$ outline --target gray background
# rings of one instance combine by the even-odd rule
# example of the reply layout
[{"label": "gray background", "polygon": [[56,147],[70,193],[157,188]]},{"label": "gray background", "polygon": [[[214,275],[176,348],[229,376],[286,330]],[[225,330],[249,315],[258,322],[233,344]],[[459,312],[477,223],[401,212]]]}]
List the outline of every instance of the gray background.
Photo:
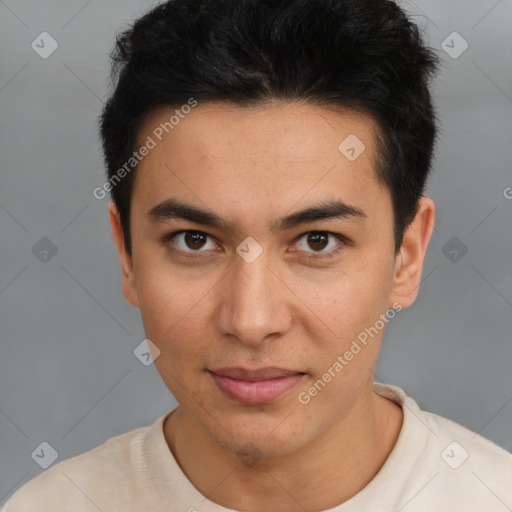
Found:
[{"label": "gray background", "polygon": [[[108,89],[109,57],[115,34],[154,4],[143,0],[73,1],[0,0],[1,73],[0,80],[1,136],[0,253],[0,506],[21,485],[43,470],[30,456],[43,440],[55,448],[61,460],[93,448],[110,437],[153,422],[159,416],[176,405],[153,366],[144,366],[132,353],[144,337],[139,311],[126,302],[121,292],[119,263],[107,218],[108,199],[96,200],[91,191],[105,182],[96,121]],[[389,324],[376,374],[378,380],[403,387],[424,409],[455,420],[512,451],[512,198],[512,144],[512,0],[421,0],[401,2],[443,58],[443,68],[432,90],[442,131],[428,193],[437,205],[436,226],[426,260],[418,301]],[[48,59],[42,59],[30,45],[45,30],[57,40],[59,47]],[[441,48],[441,43],[455,30],[470,44],[466,51],[455,59]],[[58,252],[45,262],[34,255],[32,248],[44,236],[51,240]],[[461,50],[460,40],[447,39],[453,51]]]}]

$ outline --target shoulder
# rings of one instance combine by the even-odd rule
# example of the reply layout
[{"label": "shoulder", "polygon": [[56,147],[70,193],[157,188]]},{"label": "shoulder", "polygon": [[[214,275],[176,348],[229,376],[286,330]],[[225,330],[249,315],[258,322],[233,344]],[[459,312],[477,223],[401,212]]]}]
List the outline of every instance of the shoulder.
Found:
[{"label": "shoulder", "polygon": [[[64,511],[85,512],[103,510],[102,504],[111,503],[112,489],[121,490],[126,487],[131,493],[137,485],[137,472],[141,471],[145,464],[144,439],[149,426],[144,426],[111,438],[102,444],[86,452],[56,463],[26,483],[11,496],[2,508],[2,512],[31,512],[36,510],[42,512],[50,511],[55,512]],[[128,494],[122,493],[118,495],[128,498]]]},{"label": "shoulder", "polygon": [[488,439],[460,424],[452,420],[430,412],[423,411],[424,417],[433,434],[430,438],[443,448],[442,457],[447,458],[457,458],[457,463],[453,462],[452,465],[462,464],[467,460],[473,459],[475,463],[484,466],[489,465],[493,468],[502,472],[507,472],[512,479],[512,453]]},{"label": "shoulder", "polygon": [[420,408],[415,400],[409,396],[399,387],[387,384],[375,383],[375,389],[380,395],[392,400],[402,407],[404,414],[404,426],[406,422],[408,432],[412,434],[410,438],[422,444],[427,444],[423,446],[436,462],[445,461],[449,467],[462,467],[466,461],[470,461],[470,465],[477,465],[482,468],[505,474],[511,478],[509,482],[512,486],[512,453],[499,446],[495,443],[464,426],[450,419]]},{"label": "shoulder", "polygon": [[375,390],[381,395],[398,403],[404,411],[404,423],[395,451],[398,455],[391,459],[393,463],[391,474],[393,478],[399,477],[403,482],[400,488],[400,503],[394,504],[400,509],[406,506],[408,512],[422,512],[429,510],[456,512],[489,512],[512,509],[512,453],[466,427],[452,420],[420,408],[414,399],[406,394],[401,388],[387,384],[375,383]]},{"label": "shoulder", "polygon": [[427,478],[431,504],[441,507],[443,503],[436,500],[443,499],[445,504],[449,502],[453,510],[500,510],[502,506],[512,507],[512,453],[468,428],[449,419],[430,412],[422,411],[422,417],[429,432],[426,453],[422,466],[422,475]]}]

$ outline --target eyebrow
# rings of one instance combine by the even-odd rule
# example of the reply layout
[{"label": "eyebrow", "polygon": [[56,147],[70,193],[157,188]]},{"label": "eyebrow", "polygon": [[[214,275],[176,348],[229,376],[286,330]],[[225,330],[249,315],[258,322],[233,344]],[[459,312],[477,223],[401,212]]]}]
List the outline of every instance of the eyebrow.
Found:
[{"label": "eyebrow", "polygon": [[[290,214],[269,224],[270,231],[275,233],[296,227],[302,224],[332,219],[343,219],[361,221],[367,220],[367,215],[361,208],[347,204],[339,200],[331,200],[314,204],[305,209]],[[147,211],[146,218],[151,222],[158,222],[176,218],[228,231],[233,231],[232,226],[224,219],[213,212],[173,199],[167,199]]]}]

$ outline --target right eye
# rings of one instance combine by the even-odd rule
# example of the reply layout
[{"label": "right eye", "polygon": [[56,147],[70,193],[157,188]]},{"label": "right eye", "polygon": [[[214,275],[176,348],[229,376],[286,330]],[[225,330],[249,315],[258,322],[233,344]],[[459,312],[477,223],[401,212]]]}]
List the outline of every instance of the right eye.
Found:
[{"label": "right eye", "polygon": [[[202,253],[207,252],[207,250],[213,250],[218,249],[218,245],[211,239],[209,235],[201,231],[193,230],[181,230],[169,234],[164,237],[163,242],[167,243],[171,241],[173,245],[177,247],[180,252],[187,253]],[[209,237],[211,241],[208,241]],[[205,248],[206,250],[200,250]]]}]

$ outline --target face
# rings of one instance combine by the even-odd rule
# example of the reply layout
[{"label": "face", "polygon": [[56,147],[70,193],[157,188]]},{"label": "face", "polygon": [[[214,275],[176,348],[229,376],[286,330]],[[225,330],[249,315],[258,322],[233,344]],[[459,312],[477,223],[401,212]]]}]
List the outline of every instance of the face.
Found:
[{"label": "face", "polygon": [[[237,454],[252,444],[264,455],[286,454],[305,445],[344,416],[373,379],[372,371],[377,360],[388,308],[407,307],[414,299],[429,228],[420,228],[405,237],[402,251],[395,259],[391,195],[377,180],[374,171],[375,126],[370,118],[351,112],[337,112],[310,105],[293,103],[246,109],[220,103],[197,104],[160,142],[153,131],[173,115],[175,108],[161,108],[146,119],[138,138],[141,145],[150,137],[157,143],[138,165],[131,205],[132,258],[125,253],[116,209],[111,204],[111,220],[122,263],[124,296],[140,309],[146,335],[160,350],[154,365],[185,413],[190,415],[224,448]],[[245,384],[215,375],[215,370],[231,368],[254,370],[269,367],[288,370],[292,376]],[[357,158],[341,143],[354,134],[365,148]],[[361,343],[361,333],[372,327],[379,332]]]}]

